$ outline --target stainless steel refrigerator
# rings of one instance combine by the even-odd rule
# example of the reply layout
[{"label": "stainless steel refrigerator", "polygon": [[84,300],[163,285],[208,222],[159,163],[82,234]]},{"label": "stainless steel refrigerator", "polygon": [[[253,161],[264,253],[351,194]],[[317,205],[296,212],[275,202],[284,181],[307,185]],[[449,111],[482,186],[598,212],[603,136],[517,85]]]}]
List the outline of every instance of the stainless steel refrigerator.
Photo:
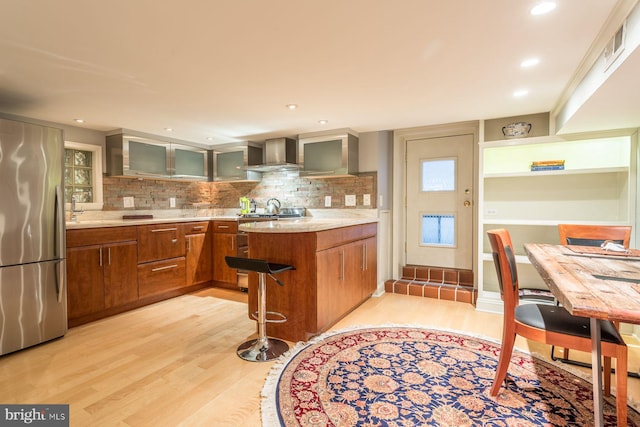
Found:
[{"label": "stainless steel refrigerator", "polygon": [[64,182],[63,178],[64,160],[64,150],[62,130],[10,120],[0,119],[0,356],[62,336],[67,332],[66,297]]}]

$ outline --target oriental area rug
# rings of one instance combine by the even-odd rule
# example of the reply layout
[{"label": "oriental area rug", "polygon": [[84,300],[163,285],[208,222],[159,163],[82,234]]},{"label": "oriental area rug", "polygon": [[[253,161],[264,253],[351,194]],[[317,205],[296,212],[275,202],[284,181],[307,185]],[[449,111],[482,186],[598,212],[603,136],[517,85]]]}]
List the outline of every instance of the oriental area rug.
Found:
[{"label": "oriental area rug", "polygon": [[[499,395],[494,398],[489,395],[500,352],[500,345],[490,341],[453,332],[415,327],[366,327],[328,334],[306,343],[299,344],[273,366],[262,392],[262,427],[287,426],[383,427],[436,426],[464,427],[468,426],[517,427],[540,426],[593,426],[592,386],[585,375],[575,374],[526,353],[514,350],[507,378]],[[616,426],[615,397],[605,397],[604,417],[606,426]],[[628,426],[640,427],[640,414],[629,407]]]}]

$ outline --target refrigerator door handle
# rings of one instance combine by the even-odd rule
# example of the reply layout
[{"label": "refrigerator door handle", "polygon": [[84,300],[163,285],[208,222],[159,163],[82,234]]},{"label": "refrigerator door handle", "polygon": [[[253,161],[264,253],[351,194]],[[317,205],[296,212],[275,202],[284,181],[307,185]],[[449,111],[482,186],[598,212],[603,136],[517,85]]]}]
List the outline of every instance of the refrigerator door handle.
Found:
[{"label": "refrigerator door handle", "polygon": [[55,234],[56,254],[58,258],[65,258],[65,212],[63,192],[60,184],[55,187],[55,216],[54,214],[55,222]]},{"label": "refrigerator door handle", "polygon": [[60,261],[56,262],[56,267],[57,271],[56,278],[56,287],[57,299],[58,303],[62,303],[63,296],[65,295],[64,288],[66,282],[65,277],[66,279],[66,263],[65,259]]}]

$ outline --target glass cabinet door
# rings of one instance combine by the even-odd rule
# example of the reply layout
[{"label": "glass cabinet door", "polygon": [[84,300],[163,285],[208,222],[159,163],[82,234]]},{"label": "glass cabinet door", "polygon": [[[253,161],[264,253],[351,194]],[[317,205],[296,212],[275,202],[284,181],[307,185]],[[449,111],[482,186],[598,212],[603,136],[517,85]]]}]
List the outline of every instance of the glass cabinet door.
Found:
[{"label": "glass cabinet door", "polygon": [[172,178],[176,179],[193,180],[208,180],[208,153],[206,149],[199,149],[194,147],[190,147],[172,144],[173,157],[174,165]]},{"label": "glass cabinet door", "polygon": [[132,175],[153,175],[163,177],[169,177],[170,173],[169,168],[169,158],[170,156],[169,143],[155,143],[136,141],[131,139],[125,142],[129,149],[124,151],[129,158],[125,158],[124,164],[125,174]]}]

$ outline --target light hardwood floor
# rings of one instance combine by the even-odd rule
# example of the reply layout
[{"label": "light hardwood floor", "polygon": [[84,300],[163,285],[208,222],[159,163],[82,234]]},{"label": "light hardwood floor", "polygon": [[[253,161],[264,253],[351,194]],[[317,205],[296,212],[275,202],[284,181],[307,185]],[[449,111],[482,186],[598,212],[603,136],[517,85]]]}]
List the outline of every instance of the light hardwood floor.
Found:
[{"label": "light hardwood floor", "polygon": [[[254,335],[255,322],[247,318],[246,294],[220,289],[208,289],[71,329],[64,338],[0,358],[0,404],[23,404],[70,403],[71,426],[260,426],[260,393],[273,362],[253,363],[240,360],[235,353],[236,346]],[[501,316],[477,311],[469,304],[392,294],[386,294],[379,298],[372,298],[334,326],[334,330],[360,325],[405,324],[454,330],[498,340],[501,333]],[[548,356],[548,348],[521,340],[516,342],[516,347]],[[629,395],[636,401],[640,400],[640,379],[629,379]],[[640,351],[637,344],[631,344],[630,367],[637,370],[640,364]]]}]

